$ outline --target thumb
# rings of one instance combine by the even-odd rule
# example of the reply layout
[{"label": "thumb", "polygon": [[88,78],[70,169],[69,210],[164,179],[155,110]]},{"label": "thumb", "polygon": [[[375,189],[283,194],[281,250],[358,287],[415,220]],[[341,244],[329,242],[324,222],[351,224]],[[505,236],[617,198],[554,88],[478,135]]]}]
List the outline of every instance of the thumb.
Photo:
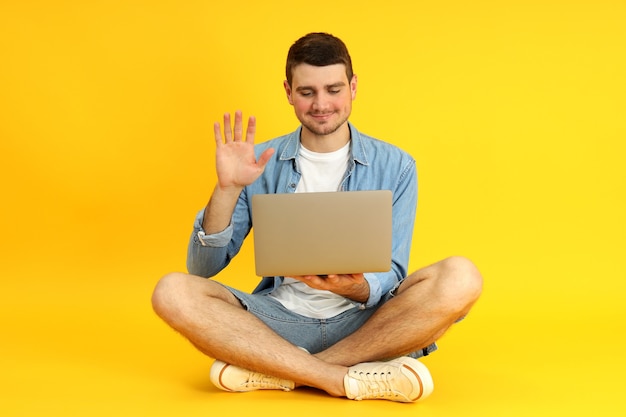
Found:
[{"label": "thumb", "polygon": [[274,148],[270,148],[266,150],[259,156],[257,163],[258,164],[260,168],[264,169],[264,168],[267,164],[275,152]]}]

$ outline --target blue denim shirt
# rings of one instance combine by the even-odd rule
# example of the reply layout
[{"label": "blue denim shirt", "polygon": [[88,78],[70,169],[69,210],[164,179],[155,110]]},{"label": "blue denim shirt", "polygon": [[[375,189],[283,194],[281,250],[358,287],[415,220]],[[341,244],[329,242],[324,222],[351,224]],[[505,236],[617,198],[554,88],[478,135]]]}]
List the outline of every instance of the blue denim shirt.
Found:
[{"label": "blue denim shirt", "polygon": [[[369,190],[392,190],[392,269],[383,273],[364,273],[370,288],[370,296],[363,307],[367,308],[377,304],[383,295],[395,287],[407,274],[417,200],[417,178],[414,158],[397,147],[358,132],[353,125],[349,124],[351,136],[351,156],[348,167],[340,187],[342,191]],[[255,145],[255,152],[257,157],[267,148],[274,148],[275,152],[261,176],[252,184],[244,188],[239,198],[229,226],[222,232],[202,237],[202,245],[198,234],[202,229],[204,210],[200,211],[196,217],[188,248],[187,266],[190,273],[205,277],[213,277],[227,266],[232,258],[238,253],[245,238],[251,230],[251,196],[258,193],[294,193],[301,176],[297,158],[300,145],[301,125],[295,132]],[[269,293],[281,284],[283,277],[264,277],[253,293]]]}]

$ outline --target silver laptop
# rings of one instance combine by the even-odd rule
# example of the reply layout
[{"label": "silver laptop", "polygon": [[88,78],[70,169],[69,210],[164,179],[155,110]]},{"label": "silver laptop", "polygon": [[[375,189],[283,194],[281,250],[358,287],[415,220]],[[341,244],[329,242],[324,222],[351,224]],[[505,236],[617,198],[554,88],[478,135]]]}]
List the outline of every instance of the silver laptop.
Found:
[{"label": "silver laptop", "polygon": [[382,272],[391,270],[392,226],[392,193],[388,190],[373,191],[358,191],[276,194],[257,194],[252,196],[252,217],[256,274],[260,276],[282,276],[321,275],[351,273]]}]

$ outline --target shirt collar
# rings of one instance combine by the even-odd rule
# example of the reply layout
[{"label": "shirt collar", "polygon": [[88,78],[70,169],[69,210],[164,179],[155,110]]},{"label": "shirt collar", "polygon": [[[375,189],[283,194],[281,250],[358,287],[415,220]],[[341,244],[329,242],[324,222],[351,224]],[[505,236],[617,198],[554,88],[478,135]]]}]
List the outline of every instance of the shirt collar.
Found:
[{"label": "shirt collar", "polygon": [[[359,132],[352,124],[348,122],[348,125],[350,129],[351,139],[351,154],[354,161],[364,165],[369,165],[366,151],[365,144],[362,140]],[[302,126],[299,126],[298,129],[289,135],[285,146],[280,156],[280,160],[292,160],[296,158],[298,154],[300,145],[300,137]]]}]

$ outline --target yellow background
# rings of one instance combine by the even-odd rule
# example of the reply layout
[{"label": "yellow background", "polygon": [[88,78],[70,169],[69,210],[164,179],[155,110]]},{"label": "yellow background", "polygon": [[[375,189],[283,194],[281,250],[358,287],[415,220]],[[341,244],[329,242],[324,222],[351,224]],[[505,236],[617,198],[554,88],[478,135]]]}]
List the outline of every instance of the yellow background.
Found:
[{"label": "yellow background", "polygon": [[[624,415],[624,354],[626,214],[626,121],[626,4],[621,0],[547,1],[288,1],[3,1],[0,5],[0,120],[2,193],[0,255],[0,414],[7,416],[161,416],[203,416],[237,412],[309,416],[327,414],[454,416],[551,415]],[[412,270],[451,254],[470,256],[485,274],[485,292],[470,317],[440,340],[440,351],[424,360],[434,374],[436,389],[430,400],[416,406],[372,401],[362,403],[333,399],[312,390],[234,394],[220,393],[207,381],[210,361],[154,317],[149,301],[153,285],[164,272],[185,269],[186,244],[195,212],[203,207],[215,182],[211,125],[227,110],[257,115],[259,141],[294,130],[298,125],[282,89],[286,51],[294,40],[309,31],[328,31],[342,38],[350,49],[360,85],[351,120],[362,131],[403,147],[418,160],[420,196],[411,266]],[[253,288],[252,253],[248,246],[220,280],[246,289]]]}]

